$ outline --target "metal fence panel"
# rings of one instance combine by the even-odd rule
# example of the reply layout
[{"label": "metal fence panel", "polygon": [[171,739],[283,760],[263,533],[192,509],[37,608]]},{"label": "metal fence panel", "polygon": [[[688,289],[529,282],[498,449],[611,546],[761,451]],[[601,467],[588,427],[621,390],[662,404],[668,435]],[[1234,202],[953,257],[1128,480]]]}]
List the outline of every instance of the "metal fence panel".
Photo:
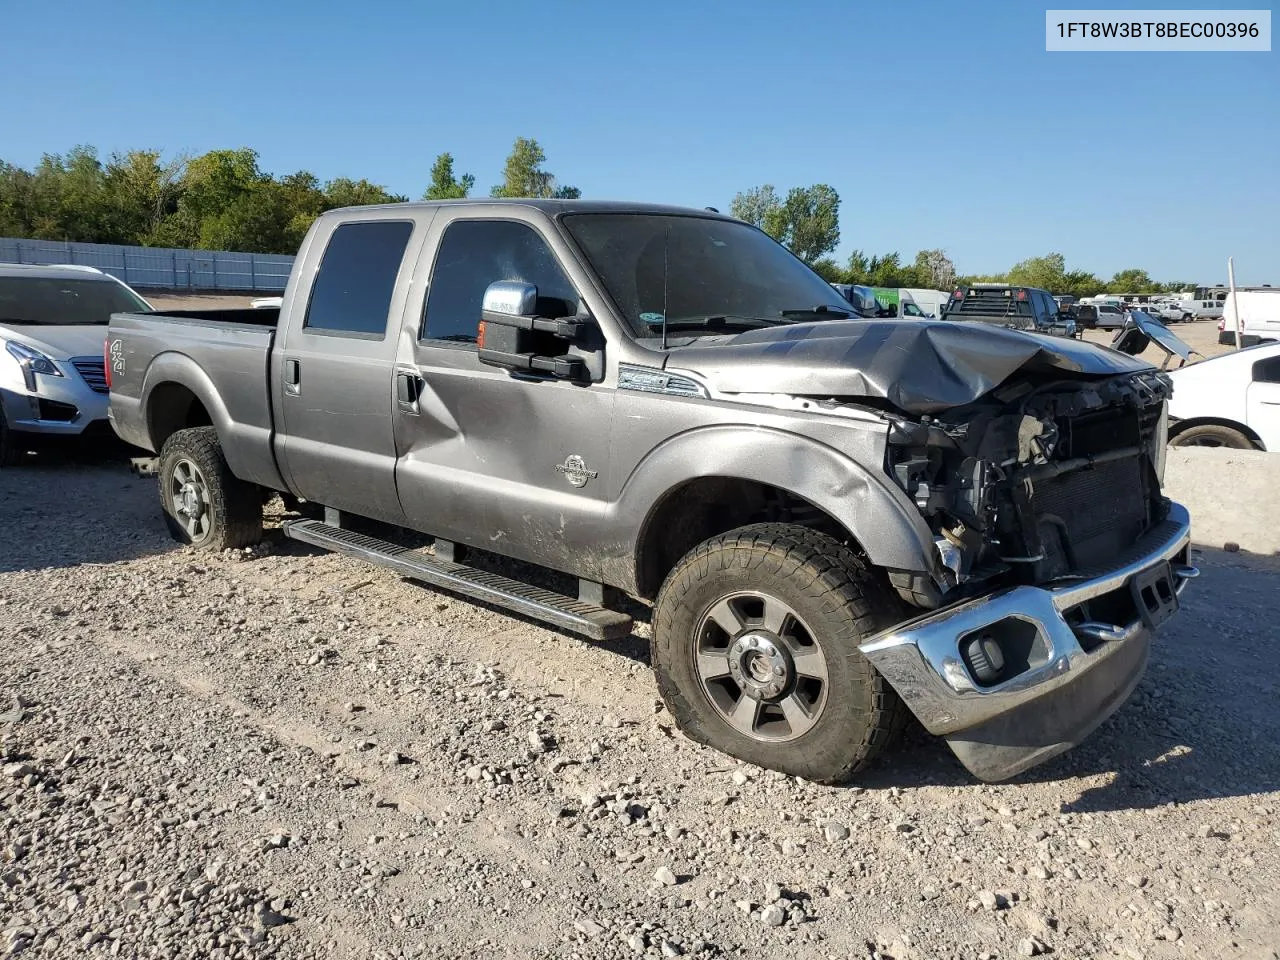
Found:
[{"label": "metal fence panel", "polygon": [[285,255],[161,248],[8,238],[0,238],[0,262],[36,264],[69,264],[93,266],[115,276],[131,286],[149,288],[283,293],[295,257]]}]

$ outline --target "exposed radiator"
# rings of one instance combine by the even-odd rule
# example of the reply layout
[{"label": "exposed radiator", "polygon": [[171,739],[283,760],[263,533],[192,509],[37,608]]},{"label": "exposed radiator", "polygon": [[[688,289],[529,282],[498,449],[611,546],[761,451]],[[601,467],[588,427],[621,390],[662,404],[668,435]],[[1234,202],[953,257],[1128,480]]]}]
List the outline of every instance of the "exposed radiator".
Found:
[{"label": "exposed radiator", "polygon": [[1151,521],[1149,502],[1145,494],[1140,455],[1100,464],[1036,482],[1032,502],[1046,549],[1059,542],[1051,531],[1055,529],[1065,536],[1065,553],[1077,567],[1104,563],[1124,550],[1145,532]]}]

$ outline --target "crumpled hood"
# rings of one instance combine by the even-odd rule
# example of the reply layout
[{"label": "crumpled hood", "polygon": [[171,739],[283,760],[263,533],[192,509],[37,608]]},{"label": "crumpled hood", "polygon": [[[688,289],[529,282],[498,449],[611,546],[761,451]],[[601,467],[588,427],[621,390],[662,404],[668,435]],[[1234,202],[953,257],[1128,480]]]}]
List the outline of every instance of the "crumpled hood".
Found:
[{"label": "crumpled hood", "polygon": [[1085,342],[1008,329],[979,322],[889,320],[831,321],[750,330],[714,345],[694,345],[670,348],[666,370],[686,369],[698,374],[723,393],[773,393],[804,396],[882,398],[906,413],[931,414],[975,401],[1016,373],[1094,379],[1154,368],[1142,360]]},{"label": "crumpled hood", "polygon": [[0,340],[13,340],[31,347],[43,353],[51,359],[60,361],[83,356],[102,356],[104,352],[104,342],[107,336],[108,325],[93,325],[89,324],[57,326],[33,325],[14,325],[0,324]]}]

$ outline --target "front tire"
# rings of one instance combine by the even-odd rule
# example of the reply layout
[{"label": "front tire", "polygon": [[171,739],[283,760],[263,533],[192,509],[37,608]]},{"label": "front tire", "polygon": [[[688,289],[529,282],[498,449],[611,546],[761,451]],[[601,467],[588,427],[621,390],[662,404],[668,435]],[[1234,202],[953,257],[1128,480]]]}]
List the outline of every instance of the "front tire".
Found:
[{"label": "front tire", "polygon": [[166,440],[161,450],[159,472],[160,493],[166,524],[174,539],[202,550],[218,551],[249,546],[261,540],[263,510],[259,487],[234,477],[226,462],[214,427],[200,427],[177,431]]},{"label": "front tire", "polygon": [[1215,447],[1235,449],[1256,449],[1255,445],[1243,432],[1230,427],[1214,424],[1203,424],[1186,428],[1170,440],[1170,445],[1176,447]]},{"label": "front tire", "polygon": [[682,730],[694,740],[751,763],[817,782],[840,783],[859,771],[888,746],[905,723],[908,712],[891,687],[856,648],[870,635],[903,619],[898,601],[847,547],[825,534],[789,524],[760,524],[744,527],[704,542],[684,557],[668,575],[654,607],[651,655],[661,697]]}]

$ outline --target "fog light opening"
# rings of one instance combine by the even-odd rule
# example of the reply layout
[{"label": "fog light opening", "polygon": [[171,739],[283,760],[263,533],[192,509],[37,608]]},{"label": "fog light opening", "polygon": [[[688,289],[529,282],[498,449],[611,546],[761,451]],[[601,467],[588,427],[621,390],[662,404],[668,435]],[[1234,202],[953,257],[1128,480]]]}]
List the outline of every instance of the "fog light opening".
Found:
[{"label": "fog light opening", "polygon": [[990,686],[999,681],[1005,666],[1005,658],[999,642],[989,634],[983,633],[971,637],[964,644],[963,655],[966,663],[974,677],[980,684]]}]

